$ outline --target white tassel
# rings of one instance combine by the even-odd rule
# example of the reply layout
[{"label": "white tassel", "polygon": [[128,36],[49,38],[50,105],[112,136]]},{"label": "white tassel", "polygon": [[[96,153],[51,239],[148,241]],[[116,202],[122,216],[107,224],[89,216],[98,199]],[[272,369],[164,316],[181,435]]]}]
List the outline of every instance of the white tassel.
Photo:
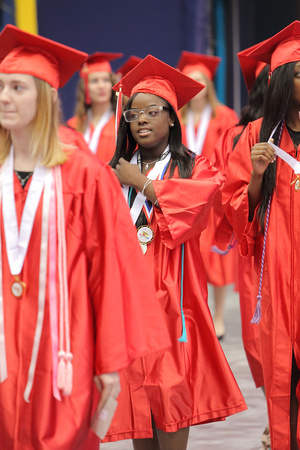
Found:
[{"label": "white tassel", "polygon": [[64,351],[60,351],[58,354],[59,361],[58,366],[57,383],[58,389],[63,389],[65,388],[66,378],[66,370],[65,353]]},{"label": "white tassel", "polygon": [[73,366],[72,361],[73,357],[72,353],[66,353],[66,366],[65,381],[65,385],[63,390],[63,394],[64,396],[68,396],[71,395],[72,390],[73,386]]}]

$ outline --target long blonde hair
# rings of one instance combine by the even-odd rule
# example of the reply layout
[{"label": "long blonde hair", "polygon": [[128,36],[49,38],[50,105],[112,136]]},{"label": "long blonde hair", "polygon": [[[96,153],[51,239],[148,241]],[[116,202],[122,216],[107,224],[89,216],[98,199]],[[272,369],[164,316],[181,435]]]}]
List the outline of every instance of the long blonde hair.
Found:
[{"label": "long blonde hair", "polygon": [[[91,105],[88,105],[85,101],[85,90],[84,79],[80,78],[77,84],[76,97],[75,115],[77,118],[76,126],[76,130],[81,133],[84,133],[87,123],[87,112]],[[116,94],[114,90],[112,90],[111,99],[111,103],[113,111],[115,112],[116,106]],[[117,81],[115,73],[110,73],[111,82],[113,87]]]},{"label": "long blonde hair", "polygon": [[[207,77],[203,72],[202,74],[205,80],[206,90],[206,94],[207,100],[212,109],[212,112],[211,117],[214,118],[216,117],[216,110],[217,106],[221,104],[217,98],[216,92],[214,86],[213,81]],[[181,118],[183,124],[186,125],[187,119],[187,112],[189,107],[189,103],[187,104],[181,108],[180,112]]]},{"label": "long blonde hair", "polygon": [[[34,77],[37,89],[37,109],[36,116],[31,125],[30,142],[31,153],[32,157],[39,157],[41,165],[48,167],[52,167],[58,164],[62,164],[67,160],[67,155],[63,148],[63,144],[60,143],[58,134],[59,126],[59,105],[58,99],[53,100],[51,86],[46,82],[38,78]],[[5,129],[0,125],[0,164],[3,164],[9,153],[12,142],[11,139],[10,131]]]}]

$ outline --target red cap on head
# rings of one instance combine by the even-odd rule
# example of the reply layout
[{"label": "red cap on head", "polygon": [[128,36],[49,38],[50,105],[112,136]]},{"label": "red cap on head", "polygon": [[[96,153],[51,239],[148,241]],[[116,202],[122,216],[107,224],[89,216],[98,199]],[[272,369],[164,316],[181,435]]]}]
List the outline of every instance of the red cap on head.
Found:
[{"label": "red cap on head", "polygon": [[216,56],[205,55],[186,51],[182,51],[180,58],[178,62],[177,67],[181,72],[187,75],[195,71],[198,71],[202,73],[212,80],[214,79],[217,69],[221,61],[221,58]]},{"label": "red cap on head", "polygon": [[205,87],[202,84],[197,82],[156,58],[151,55],[149,55],[138,64],[112,88],[117,91],[122,88],[124,95],[130,97],[135,93],[148,93],[156,95],[168,101],[173,106],[176,111],[186,104],[190,100]]},{"label": "red cap on head", "polygon": [[85,77],[83,76],[87,73],[100,72],[104,71],[109,73],[112,72],[112,67],[111,69],[110,61],[114,60],[123,56],[123,53],[113,53],[97,52],[88,56],[84,62],[81,68],[80,73],[80,77]]},{"label": "red cap on head", "polygon": [[250,91],[254,84],[257,77],[265,66],[267,65],[265,62],[259,61],[248,56],[253,50],[256,46],[256,45],[248,48],[242,51],[237,54],[243,75],[248,91]]},{"label": "red cap on head", "polygon": [[300,61],[300,21],[295,21],[272,37],[254,46],[249,56],[257,60],[262,61],[270,65],[270,71],[273,72],[278,67],[287,63],[292,62]]},{"label": "red cap on head", "polygon": [[123,53],[111,53],[97,52],[88,56],[82,65],[79,73],[80,77],[84,79],[85,95],[85,104],[91,104],[90,100],[88,88],[88,74],[98,72],[106,72],[111,73],[112,71],[111,66],[109,62],[123,56]]},{"label": "red cap on head", "polygon": [[133,55],[131,56],[130,56],[124,64],[117,69],[117,74],[120,74],[121,77],[123,77],[133,69],[138,63],[142,61],[142,58]]},{"label": "red cap on head", "polygon": [[19,29],[13,25],[7,25],[0,34],[0,73],[17,73],[28,74],[41,79],[49,83],[52,87],[56,88],[64,86],[71,77],[78,69],[86,57],[86,53],[79,51],[43,37],[32,34]]}]

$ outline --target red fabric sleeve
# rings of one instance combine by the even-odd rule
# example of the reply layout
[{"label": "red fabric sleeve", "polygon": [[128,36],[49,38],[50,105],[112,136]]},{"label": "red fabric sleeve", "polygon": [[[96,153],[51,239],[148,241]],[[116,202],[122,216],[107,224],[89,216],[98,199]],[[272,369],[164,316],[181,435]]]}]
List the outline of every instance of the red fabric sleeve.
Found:
[{"label": "red fabric sleeve", "polygon": [[109,166],[101,166],[101,172],[97,181],[88,185],[85,194],[84,214],[87,239],[87,249],[89,265],[88,269],[89,287],[95,313],[96,346],[95,355],[95,370],[97,374],[111,372],[128,366],[134,359],[143,355],[170,346],[170,341],[162,311],[155,294],[154,285],[150,272],[146,266],[140,247],[137,240],[135,228],[133,224],[118,181]]},{"label": "red fabric sleeve", "polygon": [[232,225],[236,237],[240,243],[240,249],[243,249],[243,254],[252,254],[251,248],[253,248],[253,237],[258,233],[259,229],[258,223],[255,216],[251,224],[248,221],[249,210],[248,197],[248,185],[250,181],[252,169],[251,158],[251,147],[258,141],[258,137],[261,119],[249,124],[242,134],[235,149],[229,158],[226,179],[222,189],[222,200],[226,215],[230,224]]},{"label": "red fabric sleeve", "polygon": [[164,244],[169,248],[173,248],[200,233],[207,226],[208,213],[212,205],[214,196],[220,188],[223,178],[219,171],[204,157],[196,157],[195,165],[191,179],[174,178],[157,181],[152,182],[161,210],[157,209],[157,219]]}]

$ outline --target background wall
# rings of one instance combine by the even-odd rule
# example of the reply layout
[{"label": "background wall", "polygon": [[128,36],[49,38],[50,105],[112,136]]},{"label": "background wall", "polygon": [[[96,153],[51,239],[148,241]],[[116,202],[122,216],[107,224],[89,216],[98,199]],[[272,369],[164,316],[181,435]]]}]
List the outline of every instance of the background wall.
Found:
[{"label": "background wall", "polygon": [[[170,65],[176,65],[181,51],[186,50],[217,55],[222,57],[223,61],[218,71],[216,85],[219,99],[233,108],[239,113],[240,109],[247,101],[247,95],[236,57],[236,52],[267,38],[279,31],[293,21],[300,18],[299,0],[153,0],[146,2],[138,0],[1,0],[0,7],[1,30],[6,23],[16,23],[16,12],[21,10],[22,28],[26,29],[27,16],[36,19],[39,34],[90,53],[97,51],[123,52],[124,57],[113,62],[112,66],[115,71],[131,54],[142,57],[152,54]],[[75,102],[75,92],[78,75],[76,74],[60,92],[66,119],[72,115]]]}]

